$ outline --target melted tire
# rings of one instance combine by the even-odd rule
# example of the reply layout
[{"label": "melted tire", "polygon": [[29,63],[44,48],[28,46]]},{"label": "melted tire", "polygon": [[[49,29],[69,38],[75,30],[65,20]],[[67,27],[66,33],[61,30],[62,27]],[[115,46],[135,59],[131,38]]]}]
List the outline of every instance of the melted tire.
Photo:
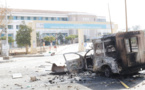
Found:
[{"label": "melted tire", "polygon": [[112,72],[110,68],[109,67],[105,67],[104,71],[104,75],[109,78],[110,77],[112,76]]}]

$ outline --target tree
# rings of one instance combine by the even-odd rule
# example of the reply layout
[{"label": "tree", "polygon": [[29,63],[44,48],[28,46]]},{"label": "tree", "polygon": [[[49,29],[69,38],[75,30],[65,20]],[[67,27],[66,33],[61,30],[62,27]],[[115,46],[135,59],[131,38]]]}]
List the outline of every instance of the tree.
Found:
[{"label": "tree", "polygon": [[62,33],[58,33],[57,40],[61,40],[60,41],[62,44],[64,42]]},{"label": "tree", "polygon": [[40,33],[38,31],[36,34],[37,44],[37,46],[40,46]]},{"label": "tree", "polygon": [[52,46],[52,43],[55,39],[55,37],[51,36],[48,36],[44,37],[44,40],[50,42]]},{"label": "tree", "polygon": [[[0,26],[4,27],[6,23],[5,18],[7,14],[10,14],[11,13],[11,9],[0,6]],[[10,21],[12,18],[11,14],[8,19],[8,22],[7,23],[10,23]]]},{"label": "tree", "polygon": [[75,41],[73,40],[79,36],[76,35],[70,35],[64,38],[67,40],[71,40],[72,43]]},{"label": "tree", "polygon": [[[11,23],[12,18],[11,13],[11,9],[3,7],[4,6],[0,6],[0,28],[5,28],[6,22],[6,18],[7,14],[9,14],[8,18],[9,17],[7,21],[7,24]],[[2,32],[2,30],[0,33],[1,36]]]},{"label": "tree", "polygon": [[65,38],[67,44],[71,39],[71,37],[67,36]]},{"label": "tree", "polygon": [[17,44],[20,46],[25,46],[26,50],[26,55],[28,52],[28,46],[31,45],[31,36],[32,28],[26,25],[25,22],[22,22],[21,26],[20,24],[20,28],[17,32],[16,37]]},{"label": "tree", "polygon": [[[13,43],[14,41],[15,40],[11,37],[8,37],[8,41],[9,43]],[[0,38],[0,40],[6,40],[6,36],[4,36]]]}]

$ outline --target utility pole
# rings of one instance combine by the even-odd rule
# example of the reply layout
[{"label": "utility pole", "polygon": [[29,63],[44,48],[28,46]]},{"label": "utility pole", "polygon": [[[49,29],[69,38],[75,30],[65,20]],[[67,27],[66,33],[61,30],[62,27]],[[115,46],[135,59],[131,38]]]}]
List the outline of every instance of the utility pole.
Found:
[{"label": "utility pole", "polygon": [[6,8],[6,18],[5,16],[6,21],[5,28],[6,40],[6,48],[7,46],[6,55],[8,58],[9,54],[9,46],[8,41],[8,37],[7,24],[7,6]]},{"label": "utility pole", "polygon": [[128,28],[127,15],[127,7],[126,0],[125,1],[125,13],[126,25],[126,32],[128,32]]},{"label": "utility pole", "polygon": [[113,34],[112,24],[110,12],[109,2],[108,5],[108,9],[110,22],[111,33]]}]

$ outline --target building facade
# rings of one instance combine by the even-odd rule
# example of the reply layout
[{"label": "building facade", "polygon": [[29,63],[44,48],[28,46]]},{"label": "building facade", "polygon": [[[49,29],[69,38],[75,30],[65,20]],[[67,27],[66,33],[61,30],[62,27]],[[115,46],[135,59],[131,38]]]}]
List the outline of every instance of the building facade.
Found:
[{"label": "building facade", "polygon": [[[16,38],[16,34],[19,29],[19,25],[23,22],[21,21],[25,21],[25,23],[29,23],[35,21],[53,21],[54,23],[59,21],[70,22],[68,21],[81,22],[98,22],[102,23],[106,25],[106,28],[104,29],[99,28],[97,29],[84,29],[84,34],[86,37],[86,39],[89,39],[106,34],[111,33],[110,25],[108,23],[110,22],[106,22],[106,18],[102,16],[98,16],[86,13],[78,12],[74,12],[60,11],[56,11],[38,10],[34,10],[16,9],[12,9],[11,14],[6,17],[10,20],[10,23],[8,25],[8,35],[14,38],[15,41]],[[76,35],[78,34],[77,29],[73,28],[68,29],[42,29],[36,28],[36,32],[39,32],[42,38],[46,36],[56,36],[56,34],[61,33],[64,37],[70,35]],[[18,47],[17,46],[16,42],[14,42],[14,47]],[[113,28],[116,28],[116,25],[114,24],[112,24]],[[4,34],[0,35],[2,36],[6,35]],[[11,17],[13,18],[10,18]]]}]

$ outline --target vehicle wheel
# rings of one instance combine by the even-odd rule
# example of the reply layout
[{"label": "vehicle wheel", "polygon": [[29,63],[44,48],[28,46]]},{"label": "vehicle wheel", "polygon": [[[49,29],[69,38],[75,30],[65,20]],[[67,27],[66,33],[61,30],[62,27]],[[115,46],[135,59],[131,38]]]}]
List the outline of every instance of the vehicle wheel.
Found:
[{"label": "vehicle wheel", "polygon": [[112,72],[110,68],[109,67],[105,67],[104,72],[104,73],[106,77],[111,77],[112,76]]}]

